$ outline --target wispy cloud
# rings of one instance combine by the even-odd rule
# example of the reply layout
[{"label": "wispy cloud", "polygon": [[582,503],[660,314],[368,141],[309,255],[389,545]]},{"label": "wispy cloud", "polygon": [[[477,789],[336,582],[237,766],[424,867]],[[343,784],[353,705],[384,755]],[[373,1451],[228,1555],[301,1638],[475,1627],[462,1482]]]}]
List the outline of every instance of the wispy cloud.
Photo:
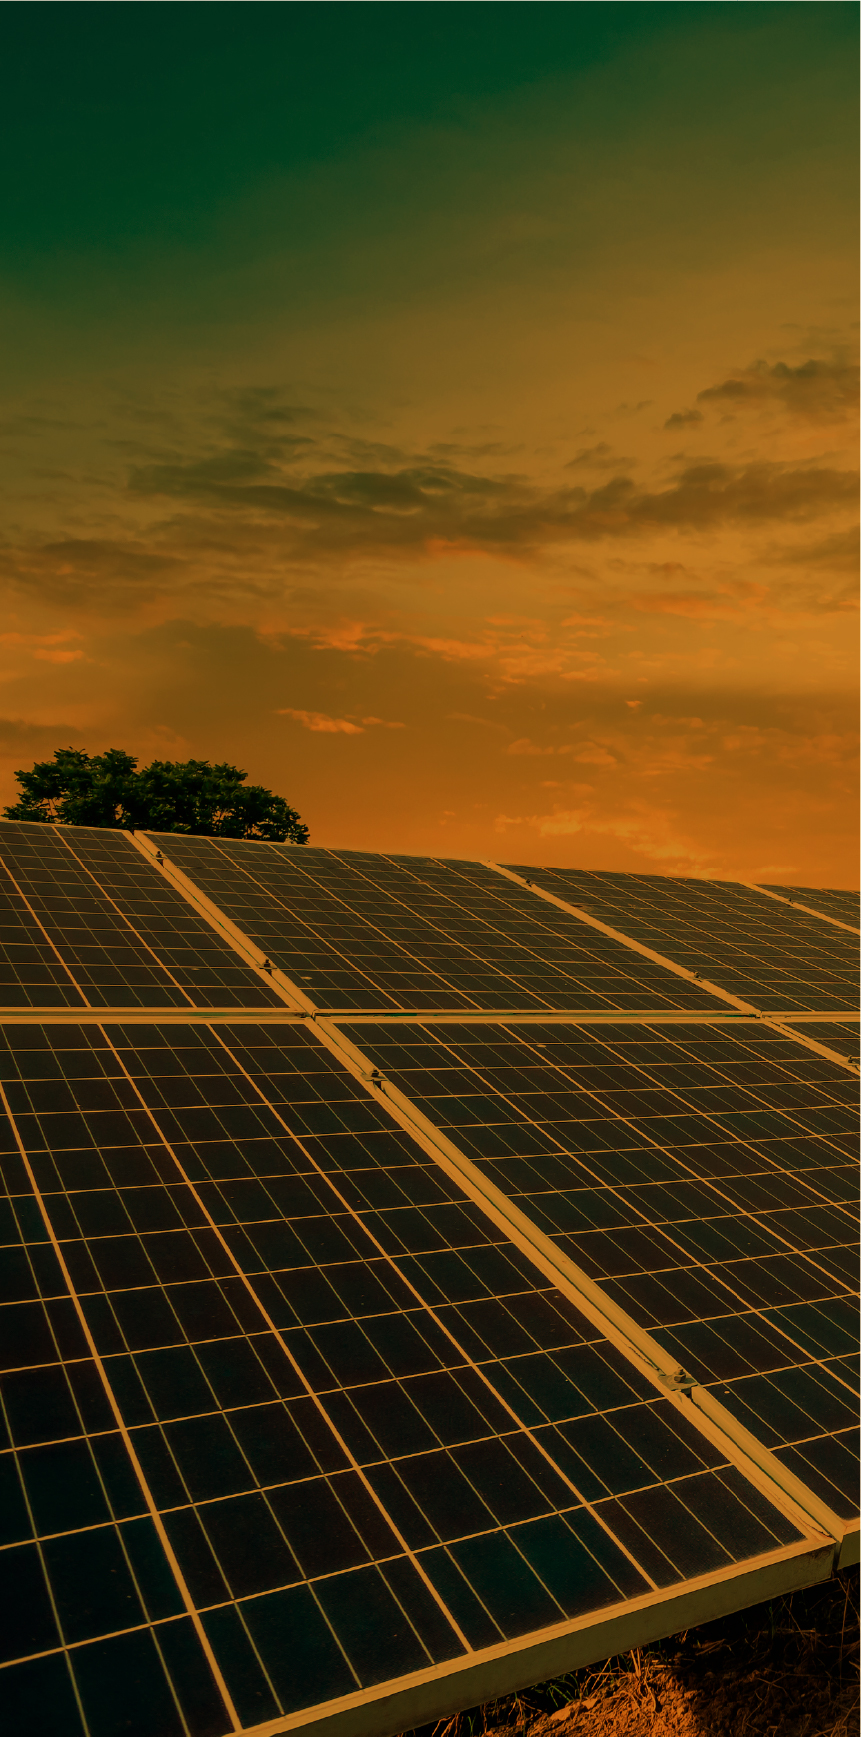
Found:
[{"label": "wispy cloud", "polygon": [[576,455],[565,464],[564,469],[583,469],[611,470],[617,473],[631,467],[635,461],[632,457],[624,457],[617,455],[608,443],[602,441],[591,447],[580,449]]},{"label": "wispy cloud", "polygon": [[513,828],[527,828],[541,840],[555,840],[579,837],[611,839],[617,841],[638,857],[659,868],[660,872],[706,876],[714,872],[715,855],[678,827],[678,818],[671,809],[654,807],[644,803],[632,803],[621,813],[609,815],[601,812],[597,804],[586,802],[575,808],[556,807],[548,813],[514,817],[503,814],[497,816],[495,824],[497,832],[505,835]]},{"label": "wispy cloud", "polygon": [[664,429],[680,429],[702,423],[704,419],[702,412],[692,409],[685,410],[671,414],[664,424]]},{"label": "wispy cloud", "polygon": [[857,366],[840,358],[827,361],[810,359],[795,367],[780,361],[770,365],[762,360],[756,361],[738,374],[699,392],[697,402],[731,411],[738,411],[771,403],[779,405],[791,415],[816,422],[844,419],[857,409],[859,372]]},{"label": "wispy cloud", "polygon": [[519,475],[490,476],[428,461],[396,468],[328,471],[297,478],[260,454],[233,450],[196,461],[137,467],[128,484],[134,496],[204,503],[222,514],[280,524],[285,549],[295,559],[340,557],[386,551],[402,553],[459,547],[525,554],[558,544],[656,533],[668,527],[703,529],[723,524],[805,520],[852,504],[858,492],[855,475],[827,465],[758,461],[740,464],[713,461],[683,466],[665,489],[646,490],[627,475],[617,475],[597,488],[544,489]]},{"label": "wispy cloud", "polygon": [[352,719],[335,717],[323,712],[281,707],[276,709],[277,715],[289,717],[306,729],[316,733],[354,735],[362,734],[368,728],[373,727],[400,730],[406,727],[403,722],[386,720],[372,715],[364,716],[359,722]]},{"label": "wispy cloud", "polygon": [[68,641],[80,639],[80,634],[72,629],[49,634],[27,633],[13,630],[0,633],[0,647],[14,649],[18,653],[28,653],[37,660],[57,664],[68,664],[81,660],[85,654],[80,647],[70,646]]},{"label": "wispy cloud", "polygon": [[318,733],[354,735],[363,733],[363,726],[347,719],[334,717],[324,713],[293,708],[277,708],[277,714],[291,718],[307,730]]}]

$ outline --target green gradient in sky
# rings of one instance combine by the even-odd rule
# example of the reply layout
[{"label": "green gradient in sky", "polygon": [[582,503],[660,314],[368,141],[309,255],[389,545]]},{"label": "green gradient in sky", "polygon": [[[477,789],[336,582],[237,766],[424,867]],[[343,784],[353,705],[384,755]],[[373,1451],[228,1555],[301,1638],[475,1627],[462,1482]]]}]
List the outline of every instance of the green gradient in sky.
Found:
[{"label": "green gradient in sky", "polygon": [[851,860],[852,544],[858,6],[846,3],[449,2],[22,3],[0,7],[0,307],[6,337],[2,469],[0,798],[11,796],[12,768],[59,745],[235,760],[297,804],[320,842],[514,856],[815,881]]},{"label": "green gradient in sky", "polygon": [[[56,4],[6,4],[0,18],[4,78],[3,161],[0,221],[7,258],[30,270],[58,249],[110,249],[144,240],[162,246],[203,236],[216,211],[274,176],[320,165],[432,126],[454,130],[469,156],[479,117],[515,98],[541,93],[549,111],[600,140],[639,135],[644,119],[670,142],[680,126],[708,135],[717,127],[727,168],[751,141],[778,157],[802,133],[808,146],[826,146],[840,120],[839,85],[843,85],[850,126],[854,108],[857,7],[853,4],[543,4],[376,4],[235,4]],[[598,76],[605,101],[591,104],[586,75]]]}]

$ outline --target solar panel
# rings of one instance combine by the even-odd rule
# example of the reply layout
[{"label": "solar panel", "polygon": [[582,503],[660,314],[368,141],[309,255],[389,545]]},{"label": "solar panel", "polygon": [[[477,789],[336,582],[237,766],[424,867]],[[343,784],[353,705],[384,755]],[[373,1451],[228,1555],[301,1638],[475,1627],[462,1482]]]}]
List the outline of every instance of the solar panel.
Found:
[{"label": "solar panel", "polygon": [[[0,1701],[9,1729],[75,1737],[217,1737],[329,1724],[344,1737],[382,1737],[823,1576],[858,1549],[849,1470],[852,1198],[850,1068],[858,1027],[814,998],[815,960],[781,1021],[754,1019],[692,978],[685,961],[600,912],[586,923],[490,865],[8,823],[0,828],[9,922],[9,1005],[0,1029],[1,1309],[10,1366],[0,1382],[3,1620],[0,1624]],[[741,953],[727,913],[752,898],[799,936],[798,913],[754,890],[729,888],[711,947],[760,989],[776,983],[768,934],[746,922]],[[836,977],[845,932],[801,913],[827,940]],[[690,925],[708,939],[700,894],[691,893]]]},{"label": "solar panel", "polygon": [[788,1029],[795,1029],[802,1035],[823,1042],[827,1047],[843,1056],[857,1065],[859,1061],[859,1047],[861,1047],[861,1032],[857,1018],[853,1021],[840,1022],[816,1020],[812,1021],[801,1020],[787,1022]]},{"label": "solar panel", "polygon": [[857,1006],[858,946],[856,938],[807,912],[771,899],[751,887],[733,883],[578,871],[537,869],[520,866],[514,871],[542,889],[583,908],[611,925],[766,1011],[827,1010],[833,1012],[853,1009]]},{"label": "solar panel", "polygon": [[38,824],[0,822],[0,864],[5,865],[0,888],[8,901],[4,937],[10,975],[0,992],[6,1005],[177,1006],[229,1007],[278,1005],[278,995],[215,934],[212,929],[133,847],[124,833],[92,828],[56,828]]},{"label": "solar panel", "polygon": [[704,1008],[712,1002],[702,989],[534,898],[481,866],[257,844],[152,834],[161,851],[185,872],[324,1010],[395,1009],[487,1010]]},{"label": "solar panel", "polygon": [[0,1005],[8,1007],[35,1006],[84,1006],[84,999],[69,970],[16,883],[0,861]]},{"label": "solar panel", "polygon": [[794,1466],[807,1454],[805,1479],[843,1519],[858,1514],[857,1383],[851,1370],[858,1321],[852,1300],[857,1280],[856,1087],[845,1069],[762,1024],[578,1027],[469,1026],[461,1022],[428,1028],[355,1025],[348,1033],[396,1086],[617,1303],[654,1336],[751,1431]]},{"label": "solar panel", "polygon": [[791,902],[813,910],[831,919],[850,925],[857,930],[859,926],[859,896],[857,892],[834,889],[818,889],[765,884],[765,890]]}]

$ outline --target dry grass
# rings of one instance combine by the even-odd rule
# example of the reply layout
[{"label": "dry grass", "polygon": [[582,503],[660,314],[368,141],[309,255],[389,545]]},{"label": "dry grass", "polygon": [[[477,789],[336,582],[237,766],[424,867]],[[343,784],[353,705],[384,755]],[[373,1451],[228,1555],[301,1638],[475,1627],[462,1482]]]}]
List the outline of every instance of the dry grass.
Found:
[{"label": "dry grass", "polygon": [[859,1608],[857,1570],[849,1570],[820,1585],[701,1627],[652,1646],[623,1655],[421,1729],[408,1737],[853,1737],[858,1729]]}]

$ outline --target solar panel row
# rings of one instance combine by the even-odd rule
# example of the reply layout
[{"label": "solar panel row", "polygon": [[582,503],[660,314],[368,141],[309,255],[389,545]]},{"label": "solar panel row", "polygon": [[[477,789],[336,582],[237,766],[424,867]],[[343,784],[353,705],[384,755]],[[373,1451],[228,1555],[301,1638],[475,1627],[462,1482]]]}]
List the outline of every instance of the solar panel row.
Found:
[{"label": "solar panel row", "polygon": [[669,960],[707,977],[732,994],[751,1000],[757,1008],[778,1011],[855,1009],[858,963],[857,938],[800,909],[766,898],[754,888],[739,884],[567,870],[538,870],[520,866],[514,870],[537,887],[583,908],[666,955]]},{"label": "solar panel row", "polygon": [[480,865],[436,864],[429,859],[374,858],[361,854],[153,835],[160,849],[185,872],[324,1010],[408,1010],[676,1009],[712,1007],[708,993],[548,906]]},{"label": "solar panel row", "polygon": [[[79,1737],[212,1737],[330,1722],[333,1730],[390,1732],[707,1616],[718,1584],[740,1603],[825,1575],[852,1508],[849,1464],[848,1069],[836,1059],[858,1041],[852,1023],[804,1025],[830,1052],[824,1056],[776,1026],[735,1018],[707,991],[485,866],[171,837],[134,842],[115,833],[6,824],[0,834],[8,885],[9,1007],[0,1044],[2,1319],[12,1359],[0,1385],[3,1508],[0,1702],[11,1730]],[[804,1013],[821,1007],[812,965],[797,997]],[[796,912],[752,892],[798,936]],[[250,963],[259,948],[279,970],[271,981]],[[776,980],[756,935],[757,980]],[[287,1012],[302,999],[341,1021]],[[689,1376],[679,1393],[665,1374],[679,1362]],[[226,914],[208,908],[173,863]],[[22,1010],[56,1006],[53,1024]]]}]

